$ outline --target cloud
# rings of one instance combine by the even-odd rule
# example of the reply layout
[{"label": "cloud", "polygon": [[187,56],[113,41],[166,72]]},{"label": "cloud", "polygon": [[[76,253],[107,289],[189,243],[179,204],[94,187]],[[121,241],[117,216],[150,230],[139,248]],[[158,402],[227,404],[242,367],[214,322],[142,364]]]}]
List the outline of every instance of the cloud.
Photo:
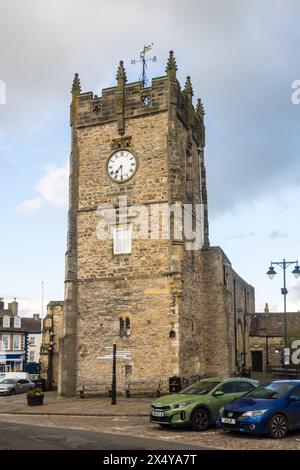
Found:
[{"label": "cloud", "polygon": [[228,235],[228,237],[226,238],[233,239],[241,240],[246,239],[252,237],[254,237],[256,235],[255,232],[249,232],[247,233],[240,233],[232,235]]},{"label": "cloud", "polygon": [[[187,74],[191,75],[195,97],[202,97],[206,113],[206,158],[211,236],[216,238],[216,244],[228,245],[231,256],[258,288],[258,296],[264,301],[269,288],[259,280],[262,264],[275,257],[297,253],[299,245],[298,229],[299,197],[282,209],[282,201],[269,219],[268,195],[275,201],[280,201],[282,191],[287,192],[300,184],[299,133],[300,106],[291,104],[292,82],[300,78],[299,60],[300,18],[299,0],[267,0],[263,2],[256,0],[176,0],[152,0],[150,9],[147,0],[53,0],[49,2],[38,0],[11,0],[1,4],[0,26],[1,60],[0,80],[5,81],[7,94],[6,106],[0,106],[0,132],[3,136],[0,151],[0,191],[4,209],[11,210],[21,201],[19,208],[25,214],[37,214],[45,210],[63,207],[66,191],[56,189],[55,181],[64,179],[58,175],[47,178],[50,169],[46,169],[31,195],[26,187],[30,179],[27,175],[44,168],[45,162],[58,161],[56,169],[61,168],[65,157],[55,160],[54,143],[63,147],[69,145],[68,129],[70,90],[74,72],[79,72],[83,91],[92,91],[100,95],[102,87],[114,85],[118,60],[124,59],[128,81],[138,80],[140,68],[129,63],[137,57],[145,42],[154,42],[153,54],[159,59],[148,67],[148,78],[163,75],[169,49],[174,49],[178,67],[178,79],[183,86]],[[44,228],[40,223],[35,229],[46,242],[52,242],[61,227]],[[289,233],[289,245],[284,237],[269,238],[274,225],[279,233]],[[261,209],[247,217],[247,207],[261,201]],[[20,256],[11,251],[8,262],[20,267]],[[260,265],[248,259],[260,248]],[[36,247],[27,242],[26,249],[34,259]],[[42,144],[46,151],[41,155],[36,155],[37,146]],[[283,213],[287,219],[286,225],[279,223]],[[5,223],[11,227],[13,216]],[[247,236],[254,229],[257,236]],[[10,237],[4,230],[2,237]],[[224,216],[221,225],[217,219]]]},{"label": "cloud", "polygon": [[38,193],[37,197],[26,200],[19,205],[18,210],[25,214],[34,214],[40,212],[42,208],[50,207],[60,209],[65,207],[67,203],[68,175],[68,164],[62,167],[52,166],[48,166],[45,170],[45,174],[41,177],[36,185],[36,192]]},{"label": "cloud", "polygon": [[271,233],[270,233],[269,237],[272,239],[285,238],[289,237],[289,234],[287,233],[276,230],[275,230]]},{"label": "cloud", "polygon": [[[42,308],[42,301],[40,297],[40,299],[32,298],[25,298],[19,297],[21,298],[17,298],[18,306],[18,313],[22,316],[26,317],[30,317],[34,314],[39,313],[41,316]],[[14,300],[14,298],[12,297],[7,296],[6,295],[5,300],[6,305],[10,302]],[[45,314],[46,306],[48,302],[47,300],[44,300],[44,316]]]},{"label": "cloud", "polygon": [[300,280],[299,278],[298,283],[296,280],[291,286],[289,296],[289,302],[288,309],[294,311],[300,311]]},{"label": "cloud", "polygon": [[20,204],[18,208],[20,212],[29,214],[38,212],[42,207],[44,202],[42,198],[36,197],[38,198],[27,200]]},{"label": "cloud", "polygon": [[[294,279],[294,281],[290,283],[289,283],[288,287],[287,304],[287,311],[290,312],[300,312],[300,278],[298,281]],[[274,310],[275,311],[279,312],[283,312],[283,301],[281,298],[281,302],[277,304],[277,305]]]},{"label": "cloud", "polygon": [[[292,81],[299,79],[298,52],[297,45],[300,41],[298,0],[275,1],[231,0],[224,2],[217,0],[152,0],[150,11],[147,0],[84,0],[53,0],[49,3],[38,0],[11,0],[2,6],[0,21],[0,43],[5,45],[1,58],[1,78],[7,85],[7,104],[0,109],[1,126],[12,139],[25,133],[39,133],[44,126],[61,120],[62,126],[66,125],[73,72],[80,72],[83,91],[93,90],[97,95],[102,87],[115,84],[115,74],[119,59],[124,58],[128,80],[137,80],[140,74],[139,68],[130,64],[131,59],[136,57],[145,41],[154,41],[154,53],[158,58],[157,63],[149,65],[149,77],[164,74],[168,50],[174,48],[178,66],[178,77],[182,85],[188,73],[192,76],[195,98],[202,96],[206,111],[207,146],[206,151],[210,215],[231,210],[243,201],[251,201],[261,195],[287,184],[294,184],[300,173],[299,149],[300,145],[299,129],[300,106],[291,105]],[[99,17],[105,19],[99,28]]]},{"label": "cloud", "polygon": [[[31,316],[36,313],[38,313],[41,315],[42,308],[42,304],[41,299],[36,299],[20,298],[18,299],[17,299],[19,306],[19,312],[21,316]],[[46,305],[46,301],[44,304]]]}]

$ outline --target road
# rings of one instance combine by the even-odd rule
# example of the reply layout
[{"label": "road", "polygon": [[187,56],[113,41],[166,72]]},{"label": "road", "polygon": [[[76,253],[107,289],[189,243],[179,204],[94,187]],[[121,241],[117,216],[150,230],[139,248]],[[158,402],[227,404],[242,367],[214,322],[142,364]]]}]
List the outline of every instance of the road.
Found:
[{"label": "road", "polygon": [[201,433],[186,429],[163,429],[154,424],[150,424],[148,417],[118,416],[95,417],[91,416],[60,416],[38,415],[0,414],[0,448],[27,449],[111,449],[144,449],[148,450],[161,449],[183,450],[188,449],[261,450],[300,450],[300,431],[290,433],[286,439],[273,440],[265,436],[249,436],[233,433],[225,433],[212,427],[209,431]]},{"label": "road", "polygon": [[139,450],[168,449],[173,450],[196,449],[201,450],[201,447],[191,446],[187,444],[180,444],[177,442],[169,442],[148,438],[143,438],[124,435],[89,431],[68,429],[59,427],[49,427],[15,423],[0,422],[0,450],[125,450]]}]

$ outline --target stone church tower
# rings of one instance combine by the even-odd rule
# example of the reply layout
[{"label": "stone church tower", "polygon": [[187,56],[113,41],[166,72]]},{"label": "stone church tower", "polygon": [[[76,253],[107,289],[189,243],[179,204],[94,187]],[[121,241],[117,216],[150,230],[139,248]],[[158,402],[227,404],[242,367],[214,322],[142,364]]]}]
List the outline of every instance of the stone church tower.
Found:
[{"label": "stone church tower", "polygon": [[[144,89],[139,82],[127,83],[125,69],[121,60],[117,73],[117,85],[103,90],[101,98],[90,92],[82,93],[77,73],[73,82],[71,111],[72,144],[70,174],[68,242],[66,261],[64,316],[64,331],[60,349],[59,391],[60,395],[74,395],[79,384],[85,381],[111,380],[111,361],[99,360],[115,342],[118,349],[131,351],[131,358],[118,359],[117,374],[119,389],[130,379],[140,390],[155,390],[160,380],[165,388],[168,378],[175,375],[187,378],[197,375],[230,373],[236,366],[236,316],[239,311],[232,303],[238,298],[229,288],[229,280],[235,276],[230,263],[220,248],[210,248],[209,243],[207,209],[206,176],[203,154],[205,143],[204,111],[200,99],[195,109],[193,105],[193,91],[189,76],[182,91],[176,76],[177,67],[172,50],[168,59],[165,76],[152,79],[152,86]],[[170,237],[132,237],[132,226],[138,227],[137,207],[142,206],[150,211],[165,204],[169,207],[176,203],[200,205],[203,242],[201,249],[188,250],[184,238],[176,237],[173,232],[175,217],[171,218]],[[109,238],[99,237],[99,209],[107,206],[115,208],[116,220],[108,225]],[[120,224],[123,200],[126,200],[130,215],[126,224]],[[248,290],[248,312],[254,309],[254,295],[252,287],[245,283]],[[198,217],[192,208],[193,222]]]}]

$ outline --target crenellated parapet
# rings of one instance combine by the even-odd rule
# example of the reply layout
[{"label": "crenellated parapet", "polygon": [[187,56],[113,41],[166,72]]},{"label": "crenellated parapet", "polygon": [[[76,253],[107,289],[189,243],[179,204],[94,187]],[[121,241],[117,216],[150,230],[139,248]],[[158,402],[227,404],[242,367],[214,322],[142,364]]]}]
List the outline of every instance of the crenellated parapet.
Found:
[{"label": "crenellated parapet", "polygon": [[191,133],[197,144],[203,147],[205,142],[203,118],[204,113],[200,115],[198,109],[193,107],[193,91],[190,78],[188,76],[184,89],[181,89],[180,84],[176,77],[177,67],[173,52],[170,51],[165,76],[153,78],[150,87],[144,89],[140,82],[127,83],[126,74],[123,61],[120,61],[116,78],[117,82],[116,86],[103,89],[100,97],[90,92],[81,92],[78,75],[75,76],[72,90],[73,100],[77,99],[76,114],[76,127],[79,128],[116,122],[118,132],[122,137],[126,132],[126,120],[168,111],[175,106],[177,116]]}]

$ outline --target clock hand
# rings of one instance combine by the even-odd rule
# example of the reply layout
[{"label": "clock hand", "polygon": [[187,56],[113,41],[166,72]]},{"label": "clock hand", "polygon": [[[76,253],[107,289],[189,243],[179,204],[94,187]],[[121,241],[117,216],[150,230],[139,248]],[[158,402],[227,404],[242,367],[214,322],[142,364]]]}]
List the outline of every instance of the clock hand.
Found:
[{"label": "clock hand", "polygon": [[121,172],[121,180],[123,180],[123,165],[120,166]]},{"label": "clock hand", "polygon": [[115,174],[117,174],[120,170],[122,166],[122,163],[119,168],[115,171]]}]

